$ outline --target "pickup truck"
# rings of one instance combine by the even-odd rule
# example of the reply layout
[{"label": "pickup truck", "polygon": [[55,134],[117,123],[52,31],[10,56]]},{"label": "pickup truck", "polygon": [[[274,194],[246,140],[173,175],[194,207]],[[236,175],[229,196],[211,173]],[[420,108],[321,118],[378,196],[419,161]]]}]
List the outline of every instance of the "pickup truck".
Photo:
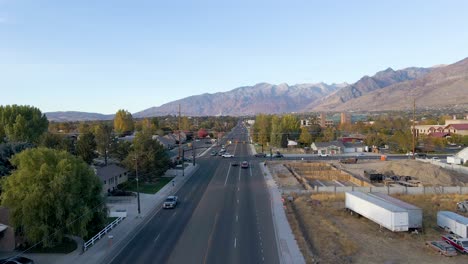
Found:
[{"label": "pickup truck", "polygon": [[431,248],[435,250],[440,254],[446,256],[456,256],[457,254],[457,252],[455,248],[451,245],[445,241],[426,241],[426,245]]},{"label": "pickup truck", "polygon": [[221,156],[224,158],[232,158],[235,156],[232,154],[226,153]]},{"label": "pickup truck", "polygon": [[454,248],[462,253],[468,253],[468,238],[459,238],[455,236],[451,235],[445,235],[441,237],[443,238],[442,239],[454,247],[456,247]]},{"label": "pickup truck", "polygon": [[176,207],[178,202],[178,197],[176,196],[168,196],[164,202],[163,205],[163,209],[172,209]]}]

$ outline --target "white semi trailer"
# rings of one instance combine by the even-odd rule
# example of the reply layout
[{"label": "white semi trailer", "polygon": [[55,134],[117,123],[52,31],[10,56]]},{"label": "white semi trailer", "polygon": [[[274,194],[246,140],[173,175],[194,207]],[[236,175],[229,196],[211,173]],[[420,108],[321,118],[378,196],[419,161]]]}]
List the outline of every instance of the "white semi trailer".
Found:
[{"label": "white semi trailer", "polygon": [[422,209],[413,205],[383,193],[369,193],[367,194],[384,200],[390,203],[400,207],[408,211],[408,225],[409,229],[417,229],[422,230],[423,213]]},{"label": "white semi trailer", "polygon": [[439,211],[437,214],[437,225],[463,238],[468,238],[468,218],[465,217],[450,211]]},{"label": "white semi trailer", "polygon": [[345,193],[345,207],[350,210],[394,232],[401,231],[409,231],[409,223],[408,212],[406,209],[399,207],[379,198],[360,192],[354,191]]}]

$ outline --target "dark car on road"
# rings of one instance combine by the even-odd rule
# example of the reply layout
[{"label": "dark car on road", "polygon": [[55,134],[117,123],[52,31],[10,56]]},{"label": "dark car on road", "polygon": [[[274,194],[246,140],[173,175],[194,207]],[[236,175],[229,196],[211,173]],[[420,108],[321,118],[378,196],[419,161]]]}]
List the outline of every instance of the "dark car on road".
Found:
[{"label": "dark car on road", "polygon": [[266,154],[265,153],[257,153],[253,156],[262,158],[266,157]]},{"label": "dark car on road", "polygon": [[284,155],[278,152],[272,156],[275,158],[283,158],[284,156]]},{"label": "dark car on road", "polygon": [[248,168],[249,166],[249,165],[248,161],[243,161],[241,164],[241,168]]}]

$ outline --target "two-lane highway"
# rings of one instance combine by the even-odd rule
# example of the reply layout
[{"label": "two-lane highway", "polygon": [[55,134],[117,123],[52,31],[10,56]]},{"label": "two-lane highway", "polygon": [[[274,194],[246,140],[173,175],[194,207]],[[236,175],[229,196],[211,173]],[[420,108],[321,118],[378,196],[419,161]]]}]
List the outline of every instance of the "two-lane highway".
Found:
[{"label": "two-lane highway", "polygon": [[180,190],[177,194],[182,201],[175,210],[160,210],[154,216],[115,257],[111,263],[279,263],[275,234],[271,214],[270,199],[261,170],[256,163],[250,163],[249,169],[238,166],[230,166],[233,161],[241,162],[245,160],[250,162],[251,156],[248,146],[247,132],[245,127],[239,125],[226,137],[234,143],[226,146],[228,152],[234,154],[235,158],[223,158],[219,156],[210,156],[198,159],[199,169]]}]

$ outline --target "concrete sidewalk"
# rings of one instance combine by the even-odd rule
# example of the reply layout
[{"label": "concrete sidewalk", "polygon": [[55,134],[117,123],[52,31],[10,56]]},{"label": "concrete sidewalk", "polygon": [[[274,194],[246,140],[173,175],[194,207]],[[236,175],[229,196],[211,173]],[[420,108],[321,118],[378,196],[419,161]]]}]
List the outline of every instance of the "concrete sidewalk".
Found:
[{"label": "concrete sidewalk", "polygon": [[169,195],[173,194],[179,190],[184,183],[189,179],[198,168],[198,165],[194,165],[187,163],[183,177],[181,170],[167,170],[166,175],[171,177],[175,175],[173,184],[169,183],[155,194],[144,194],[140,193],[140,204],[141,214],[138,216],[137,203],[137,199],[133,198],[129,200],[124,200],[107,204],[110,212],[118,210],[126,210],[127,216],[121,223],[99,240],[90,248],[86,252],[82,252],[82,241],[78,246],[77,250],[68,254],[24,254],[25,256],[35,260],[35,264],[80,264],[84,263],[89,264],[97,264],[104,263],[109,260],[110,255],[116,254],[118,250],[131,240],[133,236],[137,234],[137,230],[143,227],[151,218],[155,214],[160,210],[163,200]]},{"label": "concrete sidewalk", "polygon": [[288,221],[283,206],[282,197],[277,185],[266,166],[264,166],[264,163],[259,163],[259,165],[262,169],[268,189],[270,194],[272,215],[276,233],[277,244],[280,258],[280,263],[289,263],[300,264],[305,263],[305,259],[299,249],[298,245]]}]

